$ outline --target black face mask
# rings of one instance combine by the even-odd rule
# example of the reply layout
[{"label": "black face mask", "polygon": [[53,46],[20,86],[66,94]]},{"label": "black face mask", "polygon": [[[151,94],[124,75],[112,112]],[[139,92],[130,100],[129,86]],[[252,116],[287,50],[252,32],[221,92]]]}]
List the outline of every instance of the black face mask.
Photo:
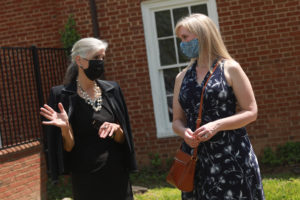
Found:
[{"label": "black face mask", "polygon": [[104,70],[104,61],[102,60],[89,60],[89,65],[87,69],[83,69],[85,73],[86,77],[93,81],[99,78],[103,74]]}]

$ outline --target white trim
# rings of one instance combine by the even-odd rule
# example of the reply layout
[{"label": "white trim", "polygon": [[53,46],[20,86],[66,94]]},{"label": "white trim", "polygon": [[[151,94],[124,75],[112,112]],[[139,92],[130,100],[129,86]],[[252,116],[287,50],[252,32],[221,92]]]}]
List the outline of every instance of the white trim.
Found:
[{"label": "white trim", "polygon": [[[172,125],[170,121],[169,123],[169,118],[167,110],[168,108],[164,81],[163,74],[163,70],[166,69],[180,66],[177,64],[160,67],[159,52],[158,53],[159,48],[158,46],[154,12],[163,10],[167,10],[177,8],[196,5],[203,3],[203,4],[207,4],[208,14],[209,16],[216,24],[218,27],[218,18],[216,4],[216,0],[152,0],[141,2],[142,15],[144,27],[146,47],[147,53],[148,65],[150,77],[155,117],[157,137],[160,138],[176,136],[172,130]],[[178,61],[177,54],[176,55],[177,62]],[[182,67],[182,64],[179,65]],[[175,50],[176,52],[176,45]]]}]

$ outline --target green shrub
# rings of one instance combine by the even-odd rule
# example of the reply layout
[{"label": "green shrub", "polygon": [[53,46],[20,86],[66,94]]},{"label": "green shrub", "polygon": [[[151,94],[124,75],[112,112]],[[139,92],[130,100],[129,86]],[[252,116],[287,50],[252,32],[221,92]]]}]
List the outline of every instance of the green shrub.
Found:
[{"label": "green shrub", "polygon": [[285,165],[289,164],[289,165],[293,164],[300,163],[300,142],[287,142],[285,145],[281,146],[278,147],[276,152],[278,157],[283,165]]},{"label": "green shrub", "polygon": [[59,32],[61,36],[61,41],[63,45],[63,47],[69,50],[70,50],[75,42],[80,39],[80,35],[77,32],[76,27],[76,23],[73,17],[73,15],[69,15],[68,19],[64,27],[64,30],[60,30]]},{"label": "green shrub", "polygon": [[270,147],[266,147],[263,152],[263,155],[261,159],[261,163],[270,167],[273,167],[281,165],[281,163],[279,159],[277,157],[275,153]]},{"label": "green shrub", "polygon": [[273,167],[278,166],[290,165],[300,163],[300,142],[287,142],[287,143],[283,145],[279,145],[274,152],[270,147],[266,147],[263,152],[263,154],[260,161],[261,163],[267,166]]},{"label": "green shrub", "polygon": [[149,155],[151,163],[151,167],[156,168],[154,169],[158,168],[161,168],[162,166],[162,161],[158,153],[152,154],[154,153],[149,153]]}]

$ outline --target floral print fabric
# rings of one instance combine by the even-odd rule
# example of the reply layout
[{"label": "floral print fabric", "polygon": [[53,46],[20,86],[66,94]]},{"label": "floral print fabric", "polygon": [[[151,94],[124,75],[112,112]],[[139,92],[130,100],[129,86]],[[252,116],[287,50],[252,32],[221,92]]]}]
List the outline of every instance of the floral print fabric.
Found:
[{"label": "floral print fabric", "polygon": [[[195,175],[195,187],[193,192],[182,192],[182,200],[189,200],[260,200],[264,199],[264,195],[259,168],[256,156],[254,152],[245,128],[244,127],[239,129],[219,132],[208,141],[201,143],[198,147],[198,158]],[[232,89],[227,83],[224,74],[223,60],[213,74],[207,84],[204,95],[202,117],[202,125],[216,120],[222,118],[234,115],[236,111],[236,99]],[[179,95],[179,101],[181,106],[185,113],[187,121],[187,127],[194,131],[196,128],[196,121],[198,114],[202,89],[210,73],[208,72],[201,84],[197,83],[196,63],[187,70],[182,83]],[[192,149],[184,142],[182,148],[187,152],[192,153]]]}]

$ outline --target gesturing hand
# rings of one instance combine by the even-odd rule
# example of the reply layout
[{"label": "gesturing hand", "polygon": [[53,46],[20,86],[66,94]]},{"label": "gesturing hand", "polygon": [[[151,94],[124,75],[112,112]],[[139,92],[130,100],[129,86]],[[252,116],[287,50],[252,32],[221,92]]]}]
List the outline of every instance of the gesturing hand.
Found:
[{"label": "gesturing hand", "polygon": [[69,125],[68,116],[65,110],[64,109],[63,105],[60,103],[59,102],[58,107],[61,113],[59,113],[55,111],[49,106],[46,103],[43,108],[42,106],[40,109],[40,114],[46,118],[50,121],[43,121],[42,124],[47,125],[53,125],[58,127],[63,128],[67,127]]}]

